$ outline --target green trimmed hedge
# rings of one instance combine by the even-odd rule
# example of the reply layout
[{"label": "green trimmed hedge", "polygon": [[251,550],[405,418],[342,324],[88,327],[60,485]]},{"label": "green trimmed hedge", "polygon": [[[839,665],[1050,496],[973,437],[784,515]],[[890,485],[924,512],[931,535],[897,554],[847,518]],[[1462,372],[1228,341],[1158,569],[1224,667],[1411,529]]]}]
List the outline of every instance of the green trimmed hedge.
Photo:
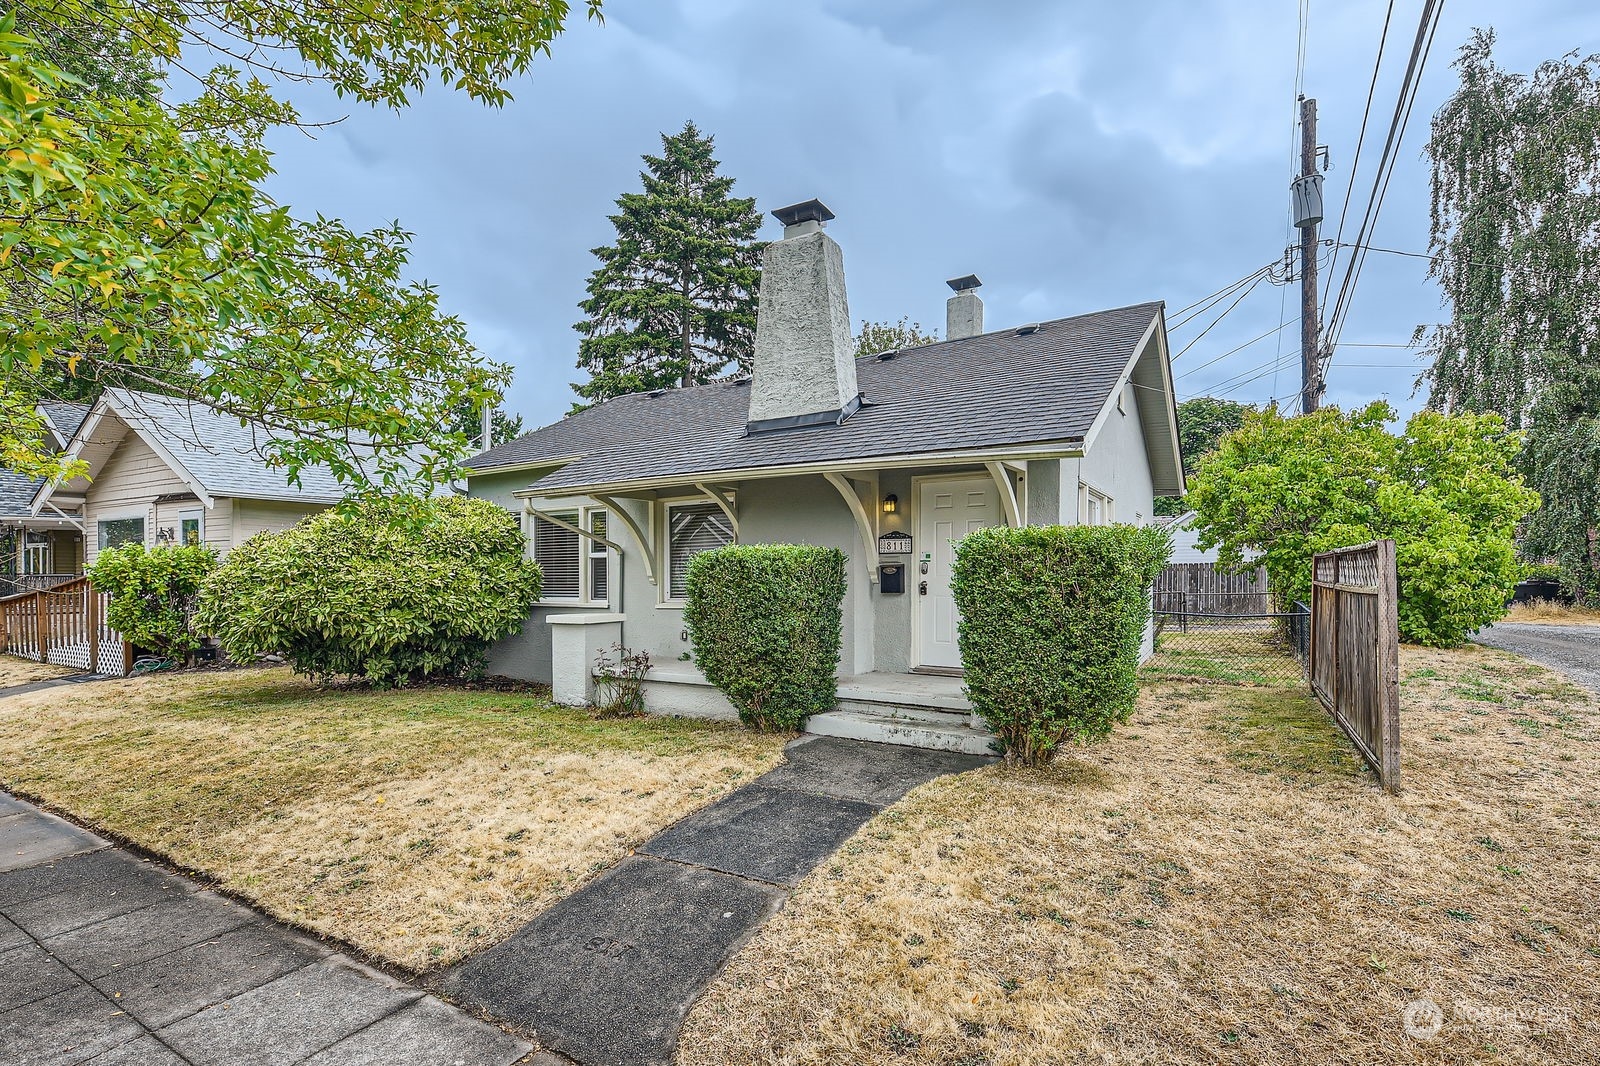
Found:
[{"label": "green trimmed hedge", "polygon": [[105,622],[138,648],[147,649],[163,657],[185,659],[200,646],[200,635],[192,624],[197,598],[204,582],[217,566],[216,554],[204,546],[145,547],[140,543],[132,543],[101,550],[87,575],[95,588],[112,595]]},{"label": "green trimmed hedge", "polygon": [[795,731],[806,716],[831,709],[835,703],[841,644],[842,602],[845,590],[845,554],[837,549],[804,545],[756,544],[735,545],[698,554],[690,561],[683,618],[694,647],[695,661],[707,679],[727,695],[745,724],[762,731]]},{"label": "green trimmed hedge", "polygon": [[350,505],[318,514],[281,533],[257,535],[232,551],[203,589],[196,618],[203,630],[214,634],[234,658],[280,653],[300,672],[323,680],[343,675],[384,686],[480,671],[490,643],[521,630],[540,592],[541,573],[525,556],[525,539],[514,517],[488,500],[453,497],[400,497]]},{"label": "green trimmed hedge", "polygon": [[1162,529],[1115,526],[992,528],[972,532],[957,543],[952,588],[961,615],[960,642],[967,692],[975,710],[1003,742],[1007,759],[1027,765],[1046,764],[1064,742],[1089,743],[1102,739],[1131,715],[1136,697],[1140,647],[1149,617],[1148,590],[1170,555],[1170,541]]}]

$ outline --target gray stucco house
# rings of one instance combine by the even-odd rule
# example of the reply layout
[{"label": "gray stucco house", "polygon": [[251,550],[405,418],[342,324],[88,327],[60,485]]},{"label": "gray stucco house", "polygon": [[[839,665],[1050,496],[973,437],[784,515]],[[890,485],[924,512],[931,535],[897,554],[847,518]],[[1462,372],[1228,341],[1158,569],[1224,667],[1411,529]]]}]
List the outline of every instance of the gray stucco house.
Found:
[{"label": "gray stucco house", "polygon": [[470,462],[469,494],[494,500],[517,513],[545,575],[544,598],[523,632],[492,649],[491,671],[551,683],[558,701],[585,700],[596,654],[616,641],[653,655],[646,702],[659,712],[729,715],[733,709],[692,667],[680,612],[687,563],[694,553],[731,542],[798,542],[836,546],[849,554],[839,710],[810,719],[810,731],[982,752],[988,743],[961,694],[957,615],[949,587],[954,543],[970,529],[999,524],[1148,523],[1156,496],[1183,493],[1174,398],[1162,304],[1154,302],[985,332],[975,276],[953,280],[944,342],[855,359],[840,247],[823,229],[833,213],[814,200],[775,212],[786,230],[765,252],[753,372],[748,378],[616,398],[484,452]]}]

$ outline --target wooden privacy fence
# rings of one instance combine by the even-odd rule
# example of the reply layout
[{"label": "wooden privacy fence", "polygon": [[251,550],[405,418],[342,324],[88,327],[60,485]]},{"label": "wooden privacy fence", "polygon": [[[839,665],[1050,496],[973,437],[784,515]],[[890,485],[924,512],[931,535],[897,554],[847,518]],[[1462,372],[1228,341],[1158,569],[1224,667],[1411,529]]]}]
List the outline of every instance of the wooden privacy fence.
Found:
[{"label": "wooden privacy fence", "polygon": [[1400,773],[1397,583],[1394,541],[1384,540],[1314,555],[1311,617],[1310,682],[1314,692],[1377,775],[1386,790],[1398,792]]},{"label": "wooden privacy fence", "polygon": [[1154,588],[1154,610],[1159,613],[1242,615],[1265,615],[1270,613],[1267,576],[1264,567],[1252,572],[1236,574],[1219,571],[1211,562],[1169,564],[1158,576]]},{"label": "wooden privacy fence", "polygon": [[80,577],[48,589],[0,599],[0,635],[5,653],[39,662],[71,667],[81,671],[124,677],[132,670],[132,646],[104,621],[111,596],[92,587],[87,577]]}]

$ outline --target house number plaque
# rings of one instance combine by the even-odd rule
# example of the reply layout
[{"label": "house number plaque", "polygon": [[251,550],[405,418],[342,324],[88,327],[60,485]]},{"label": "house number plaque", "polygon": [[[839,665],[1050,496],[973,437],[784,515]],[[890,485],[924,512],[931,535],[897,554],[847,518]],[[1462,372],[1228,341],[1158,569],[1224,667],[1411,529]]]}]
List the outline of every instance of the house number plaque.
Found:
[{"label": "house number plaque", "polygon": [[912,551],[913,537],[905,532],[893,531],[880,536],[878,540],[878,550],[880,554],[910,554]]}]

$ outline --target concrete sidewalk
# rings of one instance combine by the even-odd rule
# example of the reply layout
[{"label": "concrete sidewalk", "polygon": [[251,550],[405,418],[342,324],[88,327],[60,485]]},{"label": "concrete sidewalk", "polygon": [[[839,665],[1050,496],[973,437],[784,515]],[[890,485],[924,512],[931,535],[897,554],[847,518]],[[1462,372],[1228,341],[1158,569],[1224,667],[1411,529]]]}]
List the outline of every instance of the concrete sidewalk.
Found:
[{"label": "concrete sidewalk", "polygon": [[872,816],[923,782],[990,763],[990,758],[812,735],[789,744],[786,763],[662,832],[631,856],[540,915],[507,940],[446,972],[442,986],[450,995],[535,1034],[541,1043],[586,1066],[641,1066],[670,1063],[685,1013],[728,960],[785,900],[789,889],[830,855]]},{"label": "concrete sidewalk", "polygon": [[114,847],[81,829],[0,792],[0,1066],[361,1066],[507,1066],[527,1060],[531,1046],[455,1008]]}]

